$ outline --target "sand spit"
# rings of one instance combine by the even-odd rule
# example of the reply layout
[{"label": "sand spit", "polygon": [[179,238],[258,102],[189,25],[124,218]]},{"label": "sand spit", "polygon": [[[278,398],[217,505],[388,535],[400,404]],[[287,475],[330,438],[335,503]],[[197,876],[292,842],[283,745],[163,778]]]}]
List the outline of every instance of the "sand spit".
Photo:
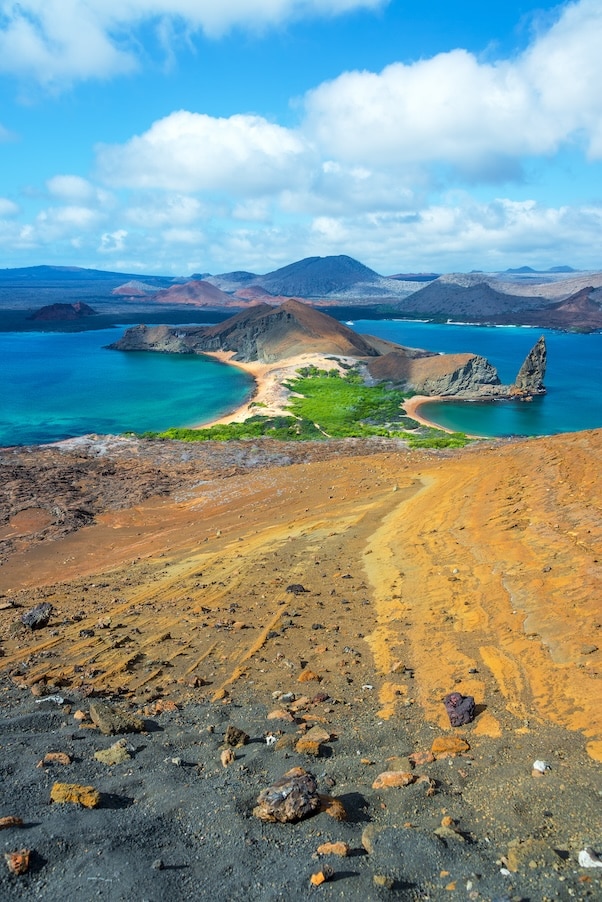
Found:
[{"label": "sand spit", "polygon": [[[328,898],[378,899],[385,890],[400,899],[495,898],[593,898],[601,893],[600,869],[579,868],[577,854],[588,845],[601,852],[599,762],[602,758],[600,572],[602,537],[602,474],[592,462],[601,459],[602,430],[539,439],[483,443],[460,451],[410,452],[395,441],[312,443],[295,447],[265,441],[184,447],[176,443],[87,440],[52,449],[1,452],[5,520],[0,584],[1,716],[0,815],[22,816],[28,826],[1,831],[2,850],[34,849],[31,871],[21,877],[0,871],[2,898],[196,899],[217,891],[226,899],[307,899],[311,875],[324,869],[328,878],[316,891]],[[250,814],[261,790],[297,764],[316,774],[320,793],[339,797],[348,819],[340,822],[324,811],[296,825],[264,824]],[[132,758],[112,767],[97,762],[93,754],[116,741],[72,717],[100,699],[146,718],[144,735],[128,736]],[[103,801],[94,811],[48,802],[54,781],[95,786]],[[477,718],[462,729],[451,730],[441,698],[453,689],[476,698]],[[219,757],[226,726],[232,722],[251,737],[225,767]],[[63,527],[52,531],[47,519],[57,515],[42,488],[49,472],[63,473],[55,493],[55,508],[65,497]],[[33,631],[19,624],[20,615],[42,601],[54,606],[49,626]],[[348,843],[351,856],[332,862],[333,876],[312,855],[326,841]],[[433,739],[461,737],[470,747],[458,757],[430,760]],[[409,785],[374,789],[379,773],[412,771]],[[309,751],[295,745],[314,724],[327,734]],[[153,476],[164,495],[143,495],[135,472]],[[70,765],[35,766],[50,750],[70,754]],[[79,491],[91,515],[81,527],[67,515],[77,507]],[[551,764],[542,777],[531,776],[535,759]],[[59,694],[66,704],[39,699]]]}]

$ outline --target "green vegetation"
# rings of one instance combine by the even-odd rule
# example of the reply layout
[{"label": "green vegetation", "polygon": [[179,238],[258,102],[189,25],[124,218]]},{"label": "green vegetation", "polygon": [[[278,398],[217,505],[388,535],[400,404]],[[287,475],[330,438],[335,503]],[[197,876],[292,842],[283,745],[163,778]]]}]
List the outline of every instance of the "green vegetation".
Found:
[{"label": "green vegetation", "polygon": [[420,427],[402,412],[401,405],[410,394],[381,385],[366,386],[357,367],[348,367],[342,375],[336,367],[329,370],[308,366],[298,370],[298,378],[284,384],[293,393],[288,406],[291,416],[253,416],[242,423],[221,424],[201,429],[172,428],[160,433],[144,433],[142,438],[173,439],[183,441],[225,441],[233,439],[253,439],[264,436],[286,441],[351,437],[385,436],[403,438],[412,447],[431,448],[461,447],[469,441],[463,433],[448,434],[435,429]]}]

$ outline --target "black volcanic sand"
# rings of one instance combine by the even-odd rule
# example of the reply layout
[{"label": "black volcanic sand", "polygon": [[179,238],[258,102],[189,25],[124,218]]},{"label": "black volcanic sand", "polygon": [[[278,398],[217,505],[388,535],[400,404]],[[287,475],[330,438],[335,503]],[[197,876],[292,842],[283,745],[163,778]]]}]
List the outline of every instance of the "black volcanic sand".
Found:
[{"label": "black volcanic sand", "polygon": [[[388,769],[387,758],[429,749],[437,733],[409,706],[404,716],[384,722],[375,719],[376,701],[367,686],[358,699],[317,701],[303,709],[336,736],[317,759],[265,743],[266,733],[299,735],[300,724],[266,719],[270,708],[247,695],[213,703],[204,700],[145,719],[145,732],[125,736],[134,748],[132,760],[111,767],[94,760],[93,754],[119,739],[79,725],[72,715],[79,709],[87,712],[94,699],[65,694],[63,702],[37,699],[5,677],[0,687],[0,816],[20,816],[25,825],[0,831],[1,851],[32,850],[30,872],[15,877],[0,860],[0,897],[4,900],[122,900],[275,899],[305,900],[314,894],[326,899],[403,899],[564,900],[602,897],[602,869],[579,868],[576,854],[585,845],[599,846],[601,799],[598,766],[584,754],[580,736],[553,727],[520,738],[478,739],[465,755],[417,766],[416,771],[436,781],[436,792],[428,797],[425,783],[376,791],[371,786],[378,773]],[[348,819],[337,821],[323,811],[295,824],[264,823],[251,814],[259,792],[291,767],[301,765],[317,777],[319,791],[340,799]],[[102,793],[101,807],[89,810],[73,804],[49,803],[54,781],[92,785]],[[236,760],[225,769],[219,760],[225,731],[230,723],[248,732],[251,742],[236,751]],[[316,856],[320,843],[341,840],[351,847],[348,857]],[[70,765],[35,766],[50,751],[66,752],[73,759]],[[442,838],[433,833],[445,815],[452,817],[460,833]],[[514,840],[520,840],[517,872],[502,871]],[[545,777],[533,778],[530,769],[535,758],[547,759],[552,768]],[[334,873],[321,887],[310,887],[310,878],[328,864]],[[472,724],[454,732],[471,742]]]}]

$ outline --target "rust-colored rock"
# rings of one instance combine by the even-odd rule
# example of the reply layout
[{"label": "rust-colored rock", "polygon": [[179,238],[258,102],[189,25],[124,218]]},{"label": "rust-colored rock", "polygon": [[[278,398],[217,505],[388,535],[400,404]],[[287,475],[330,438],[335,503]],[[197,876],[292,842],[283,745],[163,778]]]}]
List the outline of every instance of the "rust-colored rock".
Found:
[{"label": "rust-colored rock", "polygon": [[224,743],[231,748],[240,748],[249,742],[250,737],[245,731],[231,724],[227,728],[224,738]]},{"label": "rust-colored rock", "polygon": [[71,784],[56,782],[52,787],[50,795],[51,801],[57,803],[68,803],[79,804],[86,808],[98,808],[101,802],[101,793],[92,786],[85,786],[77,784]]},{"label": "rust-colored rock", "polygon": [[23,821],[21,818],[14,816],[6,816],[0,818],[0,830],[10,828],[23,826]]},{"label": "rust-colored rock", "polygon": [[312,874],[310,878],[310,884],[313,886],[319,886],[331,879],[334,875],[333,869],[325,865],[320,871]]},{"label": "rust-colored rock", "polygon": [[296,742],[295,749],[299,754],[305,754],[318,757],[322,754],[321,745],[319,741],[308,739],[307,737],[303,737]]},{"label": "rust-colored rock", "polygon": [[38,764],[37,767],[44,767],[54,765],[56,764],[65,766],[71,764],[72,759],[67,753],[59,752],[48,752]]},{"label": "rust-colored rock", "polygon": [[408,772],[396,771],[387,771],[380,774],[374,781],[372,785],[372,789],[377,789],[401,787],[407,786],[415,782],[416,778],[414,774]]},{"label": "rust-colored rock", "polygon": [[236,754],[232,748],[229,748],[222,750],[220,757],[221,762],[223,767],[227,767],[231,764],[236,760]]},{"label": "rust-colored rock", "polygon": [[319,855],[335,855],[341,857],[348,857],[350,850],[348,843],[341,841],[336,842],[330,842],[322,843],[316,850]]},{"label": "rust-colored rock", "polygon": [[298,682],[321,681],[321,676],[315,672],[309,669],[305,669],[299,674],[298,678]]},{"label": "rust-colored rock", "polygon": [[322,793],[319,797],[321,811],[338,821],[345,821],[347,818],[347,812],[342,802],[337,798]]},{"label": "rust-colored rock", "polygon": [[470,749],[469,743],[460,737],[450,736],[437,737],[433,742],[431,750],[436,759],[452,757],[462,754]]}]

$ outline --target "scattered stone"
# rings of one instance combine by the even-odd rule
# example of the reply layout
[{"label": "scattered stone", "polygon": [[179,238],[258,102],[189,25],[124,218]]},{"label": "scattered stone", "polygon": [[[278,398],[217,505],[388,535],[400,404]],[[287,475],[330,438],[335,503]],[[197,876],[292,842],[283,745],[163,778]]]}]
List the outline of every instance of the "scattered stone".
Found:
[{"label": "scattered stone", "polygon": [[543,776],[552,769],[549,763],[543,760],[534,760],[532,767],[532,776],[537,777]]},{"label": "scattered stone", "polygon": [[163,870],[165,866],[163,861],[160,857],[159,859],[154,860],[151,866],[153,870]]},{"label": "scattered stone", "polygon": [[65,702],[64,697],[56,694],[52,694],[54,695],[49,695],[38,698],[35,699],[36,704],[48,703],[55,704],[62,706]]},{"label": "scattered stone", "polygon": [[143,707],[141,712],[144,716],[151,717],[157,716],[164,713],[172,713],[178,711],[179,709],[177,704],[171,700],[159,699],[152,703]]},{"label": "scattered stone", "polygon": [[315,725],[309,729],[305,735],[305,739],[322,742],[329,742],[332,738],[332,734],[319,725]]},{"label": "scattered stone", "polygon": [[285,734],[277,740],[275,745],[275,749],[279,751],[285,751],[294,750],[296,743],[296,737],[292,734]]},{"label": "scattered stone", "polygon": [[445,696],[443,700],[452,728],[464,725],[473,721],[475,716],[475,704],[473,696],[464,696],[458,692],[452,692]]},{"label": "scattered stone", "polygon": [[95,808],[99,807],[101,800],[101,794],[93,786],[84,786],[76,784],[71,784],[56,782],[52,787],[50,795],[51,801],[57,803],[70,803],[79,804],[87,808]]},{"label": "scattered stone", "polygon": [[226,700],[229,696],[228,691],[224,688],[220,688],[213,694],[212,701],[214,702]]},{"label": "scattered stone", "polygon": [[317,740],[313,740],[303,737],[296,742],[295,749],[299,754],[307,754],[318,758],[322,753],[321,743]]},{"label": "scattered stone", "polygon": [[134,749],[125,739],[121,739],[107,749],[98,751],[94,753],[94,758],[102,763],[111,766],[131,760]]},{"label": "scattered stone", "polygon": [[337,821],[345,821],[347,818],[347,813],[341,800],[322,793],[319,797],[320,803],[320,810]]},{"label": "scattered stone", "polygon": [[256,806],[253,810],[253,815],[264,821],[286,823],[295,822],[316,812],[321,807],[321,801],[317,791],[317,784],[314,776],[300,767],[295,767],[288,771],[278,780],[259,794]]},{"label": "scattered stone", "polygon": [[370,824],[363,829],[361,841],[363,847],[368,854],[373,854],[375,846],[374,842],[377,835],[383,829],[374,824]]},{"label": "scattered stone", "polygon": [[284,709],[276,709],[267,714],[267,720],[281,720],[289,722],[294,722],[294,718],[292,714]]},{"label": "scattered stone", "polygon": [[324,866],[320,871],[311,875],[310,880],[310,884],[313,886],[319,886],[331,879],[334,875],[333,869],[328,866]]},{"label": "scattered stone", "polygon": [[317,849],[317,853],[320,855],[336,855],[340,857],[348,857],[350,850],[348,843],[341,841],[337,842],[327,842],[320,845]]},{"label": "scattered stone", "polygon": [[391,756],[386,759],[387,767],[388,771],[400,771],[409,772],[412,770],[413,764],[409,756]]},{"label": "scattered stone", "polygon": [[292,584],[286,587],[286,593],[297,595],[302,594],[309,592],[302,584]]},{"label": "scattered stone", "polygon": [[48,625],[53,609],[53,605],[47,602],[43,602],[21,615],[20,622],[32,630],[40,629]]},{"label": "scattered stone", "polygon": [[100,730],[103,734],[108,735],[127,733],[141,733],[144,729],[144,723],[142,719],[134,715],[123,712],[103,702],[95,702],[90,707],[90,715],[93,722]]},{"label": "scattered stone", "polygon": [[422,751],[410,754],[408,757],[411,763],[415,766],[422,766],[431,763],[435,761],[435,757],[432,751]]},{"label": "scattered stone", "polygon": [[16,875],[21,875],[26,874],[29,868],[31,851],[27,849],[21,849],[21,850],[9,853],[5,853],[5,861],[10,872]]},{"label": "scattered stone", "polygon": [[298,678],[298,682],[321,681],[321,676],[313,671],[309,669],[305,669],[299,674]]},{"label": "scattered stone", "polygon": [[598,854],[590,847],[587,847],[578,853],[578,862],[580,867],[589,868],[602,868],[602,860]]},{"label": "scattered stone", "polygon": [[231,748],[240,748],[249,742],[250,738],[247,733],[233,725],[229,725],[224,736],[224,743]]},{"label": "scattered stone", "polygon": [[392,890],[395,882],[392,877],[387,875],[375,874],[373,877],[373,882],[376,887]]},{"label": "scattered stone", "polygon": [[13,816],[6,816],[0,818],[0,830],[15,827],[19,827],[23,826],[23,821],[21,818]]},{"label": "scattered stone", "polygon": [[449,757],[453,757],[469,750],[470,747],[467,741],[458,737],[438,737],[432,743],[431,751],[437,760]]},{"label": "scattered stone", "polygon": [[372,785],[372,789],[380,789],[398,787],[405,787],[415,782],[416,778],[414,774],[408,772],[396,771],[387,771],[380,774],[374,781]]},{"label": "scattered stone", "polygon": [[36,766],[39,768],[56,764],[63,765],[68,765],[72,763],[72,759],[67,753],[59,752],[49,752],[44,757]]},{"label": "scattered stone", "polygon": [[220,757],[221,762],[223,767],[227,767],[231,764],[236,760],[236,754],[232,748],[227,748],[222,751]]},{"label": "scattered stone", "polygon": [[88,716],[84,711],[78,709],[73,715],[74,720],[81,722],[87,720]]}]

